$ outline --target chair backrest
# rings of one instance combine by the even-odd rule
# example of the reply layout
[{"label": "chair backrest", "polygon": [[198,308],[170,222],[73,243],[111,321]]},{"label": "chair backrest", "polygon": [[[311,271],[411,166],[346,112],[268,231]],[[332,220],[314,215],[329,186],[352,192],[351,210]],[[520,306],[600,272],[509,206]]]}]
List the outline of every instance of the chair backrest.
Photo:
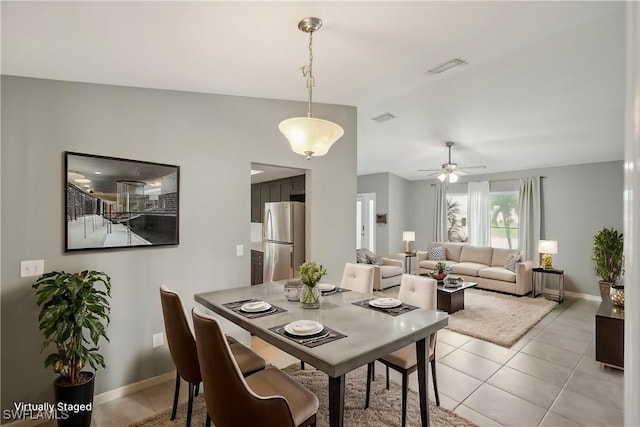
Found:
[{"label": "chair backrest", "polygon": [[186,381],[192,383],[199,383],[201,379],[195,340],[188,322],[185,308],[181,298],[177,293],[162,285],[160,288],[160,294],[167,341],[171,355],[177,370],[181,377]]},{"label": "chair backrest", "polygon": [[[431,310],[437,310],[437,281],[431,278],[415,275],[403,274],[401,280],[400,288],[398,296],[398,299],[404,303],[420,307],[421,308]],[[430,354],[435,350],[436,334],[431,334],[429,342]]]},{"label": "chair backrest", "polygon": [[374,266],[369,265],[346,263],[341,283],[341,287],[350,289],[357,292],[368,294],[372,294],[373,290],[374,276]]},{"label": "chair backrest", "polygon": [[239,426],[294,426],[293,418],[286,399],[281,396],[270,396],[266,397],[255,394],[248,386],[232,354],[218,321],[194,308],[192,312],[197,348],[205,393],[205,400],[209,416],[216,427]]}]

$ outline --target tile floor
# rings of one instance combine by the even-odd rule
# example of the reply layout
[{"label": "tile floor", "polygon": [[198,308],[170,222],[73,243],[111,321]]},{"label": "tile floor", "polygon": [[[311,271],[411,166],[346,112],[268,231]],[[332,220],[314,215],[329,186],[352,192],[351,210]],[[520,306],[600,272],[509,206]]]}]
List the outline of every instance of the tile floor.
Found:
[{"label": "tile floor", "polygon": [[[482,426],[623,426],[623,372],[608,367],[603,370],[595,360],[594,318],[599,302],[567,297],[564,303],[560,305],[509,349],[446,330],[439,331],[437,349],[437,372],[441,401],[441,405]],[[164,383],[95,407],[92,425],[100,427],[122,426],[171,407],[173,392],[173,381]],[[297,361],[290,356],[254,337],[252,347],[275,366],[284,367]],[[409,387],[417,389],[416,375],[411,375]],[[377,374],[384,374],[384,365],[377,365]],[[392,380],[399,382],[399,378],[392,370]]]}]

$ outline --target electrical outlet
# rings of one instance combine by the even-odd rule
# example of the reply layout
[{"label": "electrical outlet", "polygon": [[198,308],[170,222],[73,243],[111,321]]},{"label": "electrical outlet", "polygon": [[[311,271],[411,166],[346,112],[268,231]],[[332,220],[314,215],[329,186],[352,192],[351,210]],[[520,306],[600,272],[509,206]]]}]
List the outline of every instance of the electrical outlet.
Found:
[{"label": "electrical outlet", "polygon": [[236,246],[236,255],[239,256],[243,256],[243,246],[244,245],[240,244]]},{"label": "electrical outlet", "polygon": [[29,260],[25,261],[21,261],[20,277],[26,277],[39,276],[43,274],[44,266],[44,260]]},{"label": "electrical outlet", "polygon": [[164,343],[164,336],[162,332],[153,335],[153,346],[154,348],[162,346]]}]

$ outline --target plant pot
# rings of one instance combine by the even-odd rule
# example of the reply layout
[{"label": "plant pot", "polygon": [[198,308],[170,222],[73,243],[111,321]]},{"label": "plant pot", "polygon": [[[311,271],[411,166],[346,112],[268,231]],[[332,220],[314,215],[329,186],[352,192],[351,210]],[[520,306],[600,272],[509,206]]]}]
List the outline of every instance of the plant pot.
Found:
[{"label": "plant pot", "polygon": [[[94,390],[95,373],[82,371],[81,374],[85,376],[88,380],[79,384],[69,384],[66,377],[59,377],[54,382],[54,389],[57,415],[59,427],[89,427],[91,424]],[[60,407],[64,404],[64,408]],[[63,410],[68,408],[70,410]]]},{"label": "plant pot", "polygon": [[300,301],[302,304],[303,308],[319,308],[320,304],[321,296],[321,290],[317,286],[313,286],[303,285],[300,290]]},{"label": "plant pot", "polygon": [[447,277],[448,273],[446,272],[438,273],[432,272],[431,275],[432,278],[438,281],[442,281]]},{"label": "plant pot", "polygon": [[610,298],[613,304],[619,307],[624,307],[624,286],[616,285],[615,286],[611,286],[610,293]]},{"label": "plant pot", "polygon": [[610,294],[610,289],[612,285],[612,283],[603,281],[599,281],[599,285],[600,293],[602,299],[608,298]]}]

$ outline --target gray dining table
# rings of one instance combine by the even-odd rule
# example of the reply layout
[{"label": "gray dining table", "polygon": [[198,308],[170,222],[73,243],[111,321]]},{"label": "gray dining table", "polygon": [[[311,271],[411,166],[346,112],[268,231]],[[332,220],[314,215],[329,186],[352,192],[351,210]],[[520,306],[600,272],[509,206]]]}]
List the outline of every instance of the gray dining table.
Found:
[{"label": "gray dining table", "polygon": [[[396,316],[352,304],[373,296],[352,291],[323,296],[319,309],[304,309],[301,303],[287,300],[284,295],[284,282],[270,282],[264,284],[199,293],[194,296],[196,302],[272,345],[328,374],[329,421],[330,427],[343,427],[344,412],[345,374],[405,346],[415,343],[418,365],[418,381],[422,426],[429,426],[428,391],[427,382],[428,336],[449,324],[447,313],[423,309],[416,309]],[[269,329],[298,320],[312,320],[347,336],[343,338],[310,348]],[[248,317],[224,306],[223,304],[252,299],[262,300],[287,311],[260,317]]]}]

